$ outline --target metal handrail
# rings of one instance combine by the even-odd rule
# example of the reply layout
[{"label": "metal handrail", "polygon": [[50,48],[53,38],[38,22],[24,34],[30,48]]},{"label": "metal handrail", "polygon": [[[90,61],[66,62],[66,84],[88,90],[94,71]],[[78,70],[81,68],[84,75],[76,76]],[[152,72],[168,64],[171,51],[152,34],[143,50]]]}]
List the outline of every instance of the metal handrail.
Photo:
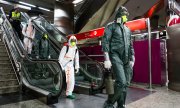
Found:
[{"label": "metal handrail", "polygon": [[[17,50],[19,54],[21,57],[22,58],[28,60],[29,62],[36,63],[44,63],[55,64],[59,67],[60,67],[58,72],[61,72],[61,66],[58,61],[53,59],[54,60],[50,59],[52,60],[48,59],[50,60],[35,60],[31,59],[27,56],[27,52],[26,54],[24,50],[22,47],[23,52],[22,50],[21,52],[20,45],[17,44],[20,44],[16,41],[18,40],[13,31],[12,32],[12,28],[10,22],[8,21],[6,16],[4,12],[2,7],[1,6],[1,11],[3,14],[3,16],[5,19],[3,23],[5,24],[8,24],[10,26],[10,30],[9,31],[11,32],[9,32],[12,39],[13,44]],[[41,89],[41,92],[43,90],[44,91],[46,91],[42,89],[38,87],[35,87]],[[4,25],[6,26],[8,25]],[[50,92],[49,93],[50,95]]]},{"label": "metal handrail", "polygon": [[[17,41],[18,41],[17,36],[12,36],[12,40],[13,40],[13,42],[18,51],[18,52],[22,58],[26,58],[29,61],[33,63],[53,63],[56,62],[57,64],[59,64],[58,60],[55,59],[49,59],[49,60],[41,60],[41,59],[38,59],[38,60],[33,60],[33,59],[31,59],[27,55],[26,51],[22,48],[23,51],[21,51],[20,47],[19,47],[20,45],[17,44],[18,42]],[[4,21],[7,22],[9,24],[11,23],[7,19]],[[12,35],[16,35],[12,33],[12,31],[10,31],[10,34],[12,34]],[[22,52],[24,52],[22,53]],[[59,65],[59,66],[61,66]]]},{"label": "metal handrail", "polygon": [[45,19],[44,17],[40,16],[38,17],[42,18],[45,22],[46,21],[46,24],[47,23],[50,25],[51,25],[52,28],[56,30],[59,34],[63,35],[64,38],[67,39],[66,36],[66,34],[65,34],[50,24],[49,24]]},{"label": "metal handrail", "polygon": [[[60,51],[60,49],[56,43],[53,42],[57,40],[52,39],[54,40],[50,41],[50,42],[54,44],[52,44],[53,46],[56,45],[55,48],[59,53]],[[79,49],[78,49],[80,53],[81,53],[90,60],[94,61],[98,63],[98,61],[96,61],[89,57],[89,56]],[[36,23],[33,24],[35,24],[35,28],[39,29],[40,31],[39,25],[38,27]],[[30,18],[29,17],[25,12],[26,18]],[[38,16],[40,17],[46,21],[42,16]],[[54,26],[51,27],[56,28]],[[48,33],[46,30],[44,31]],[[58,31],[60,32],[59,29]],[[50,36],[50,38],[51,38],[51,37]],[[101,64],[101,63],[100,62],[100,64]]]},{"label": "metal handrail", "polygon": [[[53,45],[56,51],[60,52],[60,47],[59,44],[55,43],[56,40],[54,38],[51,37],[51,35],[45,29],[42,30],[42,28],[39,27],[35,22],[33,23],[35,28],[36,28],[38,31],[40,31],[41,33],[47,33],[48,35],[50,35],[48,39],[49,42],[54,43],[52,44]],[[23,12],[22,15],[24,15],[27,21],[29,19],[29,16],[26,13],[24,14]],[[42,32],[42,31],[44,31]],[[62,44],[62,43],[61,43]]]},{"label": "metal handrail", "polygon": [[[33,20],[40,18],[42,19],[48,24],[55,30],[60,34],[62,35],[65,40],[67,40],[66,35],[53,26],[46,21],[43,17],[39,15],[38,17]],[[23,12],[21,13],[27,18],[25,19],[30,19],[29,15],[27,13]],[[36,22],[35,24],[37,25]],[[45,31],[48,33],[46,30]],[[38,27],[39,27],[39,26],[38,25]]]},{"label": "metal handrail", "polygon": [[[60,53],[60,46],[57,45],[55,41],[57,41],[53,38],[52,40],[51,35],[52,34],[50,34],[44,29],[42,30],[50,35],[49,38],[50,38],[49,41],[50,39],[49,43],[50,41],[54,47],[58,53],[59,51]],[[88,60],[92,61],[97,64],[101,65],[102,68],[105,68],[103,67],[102,66],[103,63],[101,62],[96,61],[98,60],[94,60],[91,58],[86,54],[82,51],[78,49],[79,52],[85,56]],[[83,71],[85,75],[89,77],[90,78],[95,79],[97,78],[91,75],[86,71]],[[35,22],[33,23],[35,26],[35,28],[38,28],[40,30],[41,29]],[[27,18],[26,16],[27,20],[28,20],[29,17],[26,13]],[[39,16],[40,17],[45,20],[43,17]],[[81,66],[82,70],[84,70],[86,69],[83,69]],[[53,25],[52,27],[54,28]],[[101,79],[96,79],[99,80]],[[102,80],[103,82],[103,79]]]}]

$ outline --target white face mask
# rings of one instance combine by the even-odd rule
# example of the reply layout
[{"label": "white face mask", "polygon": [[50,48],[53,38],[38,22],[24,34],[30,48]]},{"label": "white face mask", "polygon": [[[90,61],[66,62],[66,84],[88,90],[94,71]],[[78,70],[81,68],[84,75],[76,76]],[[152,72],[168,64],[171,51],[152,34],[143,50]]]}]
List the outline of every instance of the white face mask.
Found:
[{"label": "white face mask", "polygon": [[117,23],[121,23],[122,18],[121,20],[121,18],[117,18],[117,22],[116,20]]}]

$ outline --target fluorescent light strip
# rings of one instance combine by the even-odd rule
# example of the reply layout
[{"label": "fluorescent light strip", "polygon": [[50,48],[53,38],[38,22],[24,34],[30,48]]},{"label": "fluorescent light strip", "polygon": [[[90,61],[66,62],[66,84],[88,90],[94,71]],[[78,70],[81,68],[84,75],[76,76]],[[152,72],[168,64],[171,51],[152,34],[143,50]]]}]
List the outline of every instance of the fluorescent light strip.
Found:
[{"label": "fluorescent light strip", "polygon": [[50,10],[45,8],[39,7],[38,6],[39,9],[47,11],[51,11]]},{"label": "fluorescent light strip", "polygon": [[74,4],[76,4],[83,1],[84,0],[74,0],[73,3]]},{"label": "fluorescent light strip", "polygon": [[32,7],[36,7],[36,6],[31,4],[19,1],[19,3],[24,4],[22,5],[26,5]]},{"label": "fluorescent light strip", "polygon": [[22,5],[16,5],[20,8],[27,9],[27,10],[31,10],[31,7],[26,6]]},{"label": "fluorescent light strip", "polygon": [[0,3],[6,4],[10,5],[12,3],[2,0],[0,0]]}]

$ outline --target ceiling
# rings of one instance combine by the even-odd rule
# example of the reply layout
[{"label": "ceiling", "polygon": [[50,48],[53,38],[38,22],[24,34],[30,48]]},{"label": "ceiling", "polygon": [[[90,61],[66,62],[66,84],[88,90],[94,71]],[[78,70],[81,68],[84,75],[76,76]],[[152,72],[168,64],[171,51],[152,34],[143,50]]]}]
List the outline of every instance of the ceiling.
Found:
[{"label": "ceiling", "polygon": [[[8,13],[9,13],[10,10],[13,9],[13,8],[15,4],[19,4],[24,5],[18,2],[21,2],[19,1],[31,4],[36,6],[36,8],[31,7],[31,10],[24,9],[20,8],[20,11],[24,12],[28,12],[32,13],[36,12],[41,13],[43,17],[44,17],[48,20],[53,22],[54,20],[54,12],[53,14],[54,10],[55,2],[65,2],[63,1],[69,2],[73,2],[73,0],[0,0],[0,7],[3,7],[5,12]],[[78,3],[76,7],[75,5],[75,10],[78,10],[80,8],[81,4],[82,3],[85,1],[85,0],[83,2],[79,3]],[[38,7],[42,7],[47,9],[51,11],[45,11],[38,8]],[[11,4],[6,4],[2,3],[2,1],[6,1],[7,2]]]},{"label": "ceiling", "polygon": [[[32,12],[30,13],[39,12],[44,17],[48,20],[52,22],[54,21],[54,10],[55,2],[72,2],[75,0],[0,0],[0,7],[3,7],[6,13],[7,13],[13,8],[14,4],[20,4],[19,1],[24,2],[35,5],[37,7],[32,9],[31,11],[24,9],[21,8],[21,11],[26,12]],[[130,13],[130,20],[137,16],[141,16],[152,6],[157,2],[160,0],[126,0],[128,1],[125,5],[129,11]],[[157,14],[162,17],[160,19],[161,26],[163,24],[165,24],[165,11],[164,9],[159,12],[155,14]],[[82,10],[81,8],[83,3],[93,1],[91,0],[83,0],[83,1],[77,4],[78,5],[74,7],[76,13],[77,12]],[[51,11],[47,11],[39,9],[38,9],[38,7],[42,7],[50,10]],[[2,4],[1,1],[7,1],[11,4]],[[114,17],[112,14],[112,19],[114,19]],[[110,17],[109,21],[109,23],[111,19]],[[180,0],[176,0],[179,2]],[[94,6],[93,4],[92,8]],[[164,0],[166,1],[168,0]],[[86,6],[85,8],[87,8]],[[85,20],[84,18],[83,20]]]}]

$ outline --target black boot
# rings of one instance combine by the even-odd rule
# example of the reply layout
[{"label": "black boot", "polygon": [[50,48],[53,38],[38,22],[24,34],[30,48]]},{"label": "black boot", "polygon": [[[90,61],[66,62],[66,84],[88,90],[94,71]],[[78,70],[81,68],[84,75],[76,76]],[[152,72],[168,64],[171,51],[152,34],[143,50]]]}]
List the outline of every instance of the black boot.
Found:
[{"label": "black boot", "polygon": [[103,106],[103,108],[114,108],[113,104],[109,103],[106,101]]},{"label": "black boot", "polygon": [[127,92],[125,91],[124,90],[121,94],[120,98],[117,100],[118,105],[117,108],[125,108],[126,104],[125,106],[126,98],[126,96]]}]

